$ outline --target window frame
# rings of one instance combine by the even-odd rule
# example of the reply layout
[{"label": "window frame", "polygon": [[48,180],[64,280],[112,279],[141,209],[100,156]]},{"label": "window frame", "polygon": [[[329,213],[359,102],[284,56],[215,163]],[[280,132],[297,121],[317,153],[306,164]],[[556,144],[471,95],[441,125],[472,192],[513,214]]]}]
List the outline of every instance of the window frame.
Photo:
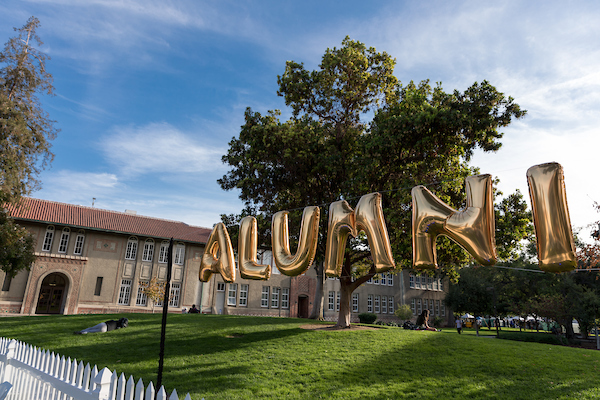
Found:
[{"label": "window frame", "polygon": [[73,253],[75,255],[81,255],[83,252],[83,248],[85,241],[85,234],[82,232],[78,232],[75,243]]},{"label": "window frame", "polygon": [[381,313],[380,304],[380,295],[375,295],[374,298],[374,312],[375,314],[379,314]]},{"label": "window frame", "polygon": [[63,254],[67,253],[70,235],[70,230],[68,227],[64,227],[62,231],[57,252]]},{"label": "window frame", "polygon": [[134,237],[130,237],[127,242],[125,255],[125,259],[128,260],[136,260],[137,255],[137,251],[138,239]]},{"label": "window frame", "polygon": [[372,313],[373,311],[373,296],[372,294],[368,294],[367,299],[367,312]]},{"label": "window frame", "polygon": [[241,307],[247,307],[248,305],[248,297],[249,285],[247,284],[240,284],[240,288],[238,305]]},{"label": "window frame", "polygon": [[352,312],[356,312],[355,313],[359,312],[359,294],[357,293],[353,293],[352,296]]},{"label": "window frame", "polygon": [[269,308],[270,287],[271,286],[262,286],[261,297],[261,308]]},{"label": "window frame", "polygon": [[117,304],[120,305],[128,305],[130,304],[131,296],[131,292],[132,280],[130,279],[122,279],[121,282],[118,301]]},{"label": "window frame", "polygon": [[233,307],[237,306],[237,283],[229,283],[228,285],[227,300],[227,306],[233,306]]},{"label": "window frame", "polygon": [[281,308],[284,309],[289,309],[289,288],[281,288],[281,300],[280,298],[281,304]]},{"label": "window frame", "polygon": [[147,239],[144,243],[144,245],[142,257],[142,261],[145,262],[152,262],[153,258],[154,250],[154,240],[152,239]]},{"label": "window frame", "polygon": [[49,225],[46,230],[43,244],[42,245],[42,251],[46,252],[50,252],[52,248],[52,244],[55,231],[55,227],[53,225]]}]

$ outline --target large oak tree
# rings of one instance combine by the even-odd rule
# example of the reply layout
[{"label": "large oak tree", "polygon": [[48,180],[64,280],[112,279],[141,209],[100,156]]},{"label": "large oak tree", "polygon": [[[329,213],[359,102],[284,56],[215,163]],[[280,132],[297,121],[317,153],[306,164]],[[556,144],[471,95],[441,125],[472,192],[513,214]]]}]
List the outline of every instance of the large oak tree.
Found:
[{"label": "large oak tree", "polygon": [[[476,172],[468,163],[473,150],[478,147],[486,151],[494,151],[501,147],[499,129],[525,114],[512,98],[505,96],[487,82],[476,83],[464,92],[445,93],[440,84],[433,88],[426,82],[402,86],[393,75],[395,60],[385,52],[379,52],[347,37],[340,48],[327,49],[317,70],[307,71],[302,64],[288,61],[283,75],[278,77],[279,88],[278,93],[292,110],[292,117],[284,122],[280,121],[280,111],[270,111],[264,116],[247,108],[240,136],[231,140],[229,151],[222,159],[231,169],[219,182],[224,190],[239,189],[246,208],[239,216],[223,216],[230,226],[243,215],[260,215],[264,243],[268,245],[270,215],[281,210],[295,210],[297,215],[305,205],[322,205],[319,250],[315,264],[322,284],[322,260],[324,252],[328,206],[331,202],[346,198],[353,208],[360,196],[370,192],[384,192],[384,211],[396,261],[399,267],[409,267],[411,257],[410,190],[414,185],[436,182],[437,195],[453,207],[460,207],[464,199],[464,178]],[[350,298],[355,289],[375,274],[364,236],[350,240],[346,250],[341,280],[341,298],[338,324],[344,327],[350,324]],[[438,247],[440,265],[451,269],[468,261],[468,257],[458,246],[442,241]]]}]

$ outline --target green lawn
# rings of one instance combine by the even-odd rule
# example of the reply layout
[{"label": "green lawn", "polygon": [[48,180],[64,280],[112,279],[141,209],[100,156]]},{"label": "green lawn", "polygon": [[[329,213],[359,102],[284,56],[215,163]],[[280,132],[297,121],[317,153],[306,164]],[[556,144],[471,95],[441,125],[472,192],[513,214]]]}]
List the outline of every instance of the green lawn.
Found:
[{"label": "green lawn", "polygon": [[[175,387],[180,395],[189,392],[193,399],[270,398],[411,399],[600,399],[600,352],[545,344],[500,340],[490,337],[477,337],[470,333],[458,335],[454,329],[445,329],[441,332],[408,331],[398,328],[344,331],[304,330],[299,327],[311,321],[295,319],[173,314],[168,317],[164,382],[169,393]],[[0,336],[15,338],[55,352],[133,376],[137,379],[156,382],[160,336],[161,314],[130,314],[130,328],[102,334],[73,335],[73,331],[122,315],[91,315],[36,317],[7,317],[0,320]]]}]

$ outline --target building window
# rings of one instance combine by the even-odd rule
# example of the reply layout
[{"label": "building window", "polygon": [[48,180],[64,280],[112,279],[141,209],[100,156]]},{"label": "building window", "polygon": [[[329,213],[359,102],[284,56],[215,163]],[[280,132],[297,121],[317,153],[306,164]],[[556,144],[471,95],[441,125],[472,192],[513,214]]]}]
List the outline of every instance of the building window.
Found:
[{"label": "building window", "polygon": [[184,259],[184,252],[185,248],[183,244],[179,244],[175,247],[174,252],[174,263],[179,265],[183,265]]},{"label": "building window", "polygon": [[262,287],[261,300],[261,307],[266,308],[268,308],[269,303],[269,299],[270,287],[268,286],[264,286]]},{"label": "building window", "polygon": [[387,314],[387,296],[382,296],[381,299],[381,311],[383,314]]},{"label": "building window", "polygon": [[154,246],[154,241],[151,239],[147,239],[145,242],[143,251],[143,255],[142,260],[147,262],[151,262],[153,258]]},{"label": "building window", "polygon": [[136,305],[139,306],[146,306],[147,304],[147,296],[144,289],[150,284],[146,281],[140,281],[139,283],[136,300]]},{"label": "building window", "polygon": [[373,296],[369,294],[367,300],[367,312],[372,313],[373,311]]},{"label": "building window", "polygon": [[12,279],[8,274],[6,275],[5,275],[2,287],[2,291],[9,291]]},{"label": "building window", "polygon": [[119,305],[129,305],[130,300],[131,286],[132,281],[123,279],[121,283],[118,302]]},{"label": "building window", "polygon": [[434,312],[434,301],[435,300],[431,299],[429,301],[429,310],[432,315]]},{"label": "building window", "polygon": [[46,231],[42,249],[42,251],[47,251],[47,252],[51,251],[52,243],[54,232],[54,226],[48,226]]},{"label": "building window", "polygon": [[60,253],[65,253],[67,252],[68,244],[70,233],[70,229],[68,228],[64,228],[61,235],[58,251]]},{"label": "building window", "polygon": [[409,287],[414,289],[415,287],[415,277],[412,273],[410,274],[409,275]]},{"label": "building window", "polygon": [[168,261],[168,254],[169,242],[162,242],[161,245],[159,252],[159,257],[158,262],[161,263],[167,263]]},{"label": "building window", "polygon": [[432,277],[428,277],[427,280],[427,289],[429,290],[433,290],[433,279]]},{"label": "building window", "polygon": [[227,302],[228,307],[229,306],[236,306],[237,294],[237,284],[233,283],[230,283],[229,286]]},{"label": "building window", "polygon": [[394,275],[390,274],[389,273],[387,277],[388,285],[389,286],[394,286]]},{"label": "building window", "polygon": [[284,309],[289,309],[289,288],[282,288],[281,291],[281,308]]},{"label": "building window", "polygon": [[95,289],[94,294],[96,296],[100,296],[102,287],[103,277],[97,277]]},{"label": "building window", "polygon": [[439,280],[436,276],[433,280],[433,290],[438,290],[438,284]]},{"label": "building window", "polygon": [[421,278],[418,274],[416,277],[415,275],[415,288],[417,289],[421,289]]},{"label": "building window", "polygon": [[446,310],[445,305],[442,300],[441,307],[441,316],[444,317],[446,316]]},{"label": "building window", "polygon": [[444,290],[443,280],[443,276],[441,279],[440,277],[439,284],[439,290],[442,291]]},{"label": "building window", "polygon": [[388,298],[388,313],[393,314],[394,312],[394,298],[395,297],[391,296],[389,297]]},{"label": "building window", "polygon": [[435,307],[436,307],[435,311],[435,315],[440,315],[440,300],[436,300],[436,302]]},{"label": "building window", "polygon": [[413,297],[413,299],[411,299],[411,310],[414,316],[415,314],[416,316],[416,301]]},{"label": "building window", "polygon": [[373,278],[373,283],[377,285],[378,283],[379,285],[379,275],[375,275]]},{"label": "building window", "polygon": [[335,296],[335,292],[333,291],[329,291],[328,298],[328,310],[330,311],[334,311]]},{"label": "building window", "polygon": [[352,296],[352,312],[358,312],[359,310],[359,295],[358,293],[354,293]]},{"label": "building window", "polygon": [[381,277],[380,284],[382,285],[386,285],[387,283],[387,282],[386,278],[387,274],[382,274]]},{"label": "building window", "polygon": [[271,308],[275,309],[279,308],[279,288],[276,288],[276,287],[272,289],[271,298]]},{"label": "building window", "polygon": [[372,277],[368,279],[366,283],[368,284],[372,284],[373,282],[373,277]]},{"label": "building window", "polygon": [[217,291],[220,292],[224,292],[225,290],[225,283],[223,282],[218,282],[217,285]]},{"label": "building window", "polygon": [[179,305],[180,293],[181,284],[179,283],[173,283],[172,285],[171,283],[170,293],[169,306],[172,307],[178,307]]},{"label": "building window", "polygon": [[239,305],[239,306],[243,307],[247,307],[248,301],[248,291],[249,285],[245,284],[241,284],[240,286]]},{"label": "building window", "polygon": [[421,299],[417,299],[417,315],[420,315],[422,312],[422,306]]},{"label": "building window", "polygon": [[341,295],[340,297],[340,293],[338,290],[337,294],[336,303],[336,311],[339,312],[340,308],[340,301],[341,299],[340,300]]},{"label": "building window", "polygon": [[375,313],[380,313],[380,296],[378,295],[376,295],[374,299],[374,307]]},{"label": "building window", "polygon": [[137,247],[137,239],[132,237],[128,241],[126,249],[125,259],[131,260],[135,260],[136,259]]},{"label": "building window", "polygon": [[85,237],[83,233],[79,233],[76,238],[76,240],[73,253],[75,255],[81,255],[82,253],[83,248],[84,240]]}]

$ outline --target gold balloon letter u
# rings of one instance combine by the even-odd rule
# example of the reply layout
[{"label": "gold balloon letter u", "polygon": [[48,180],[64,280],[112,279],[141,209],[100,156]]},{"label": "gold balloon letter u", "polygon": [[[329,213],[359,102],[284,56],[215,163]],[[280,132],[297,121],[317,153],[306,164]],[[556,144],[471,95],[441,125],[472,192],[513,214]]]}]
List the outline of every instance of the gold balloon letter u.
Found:
[{"label": "gold balloon letter u", "polygon": [[217,223],[209,237],[201,262],[199,275],[199,279],[204,282],[208,282],[213,273],[220,273],[223,278],[226,282],[233,282],[235,279],[235,262],[233,248],[226,228],[223,223]]},{"label": "gold balloon letter u", "polygon": [[438,235],[446,235],[459,244],[482,265],[494,265],[497,258],[495,244],[495,223],[493,206],[492,185],[491,176],[486,174],[466,178],[466,208],[460,211],[454,210],[423,186],[417,186],[412,189],[412,210],[413,264],[415,268],[428,269],[437,268],[435,240]]},{"label": "gold balloon letter u", "polygon": [[577,264],[575,248],[567,203],[562,165],[555,163],[547,163],[530,167],[527,172],[527,176],[532,206],[537,243],[538,257],[540,269],[550,272],[561,272],[574,269]]},{"label": "gold balloon letter u", "polygon": [[296,276],[305,272],[309,268],[313,261],[316,253],[320,213],[319,207],[311,206],[304,209],[302,218],[298,248],[296,254],[292,256],[290,250],[289,242],[288,211],[283,211],[277,212],[272,219],[272,243],[273,255],[276,266],[284,275],[291,276]]},{"label": "gold balloon letter u", "polygon": [[271,266],[267,265],[259,264],[257,260],[257,254],[258,234],[256,217],[248,216],[240,220],[239,231],[238,249],[239,255],[239,264],[240,276],[245,279],[268,280],[271,274]]},{"label": "gold balloon letter u", "polygon": [[345,200],[335,202],[330,205],[327,242],[325,260],[325,273],[329,276],[340,276],[348,234],[356,237],[361,230],[366,233],[374,265],[377,273],[384,272],[395,267],[388,234],[383,215],[381,193],[371,193],[361,197],[354,212]]}]

